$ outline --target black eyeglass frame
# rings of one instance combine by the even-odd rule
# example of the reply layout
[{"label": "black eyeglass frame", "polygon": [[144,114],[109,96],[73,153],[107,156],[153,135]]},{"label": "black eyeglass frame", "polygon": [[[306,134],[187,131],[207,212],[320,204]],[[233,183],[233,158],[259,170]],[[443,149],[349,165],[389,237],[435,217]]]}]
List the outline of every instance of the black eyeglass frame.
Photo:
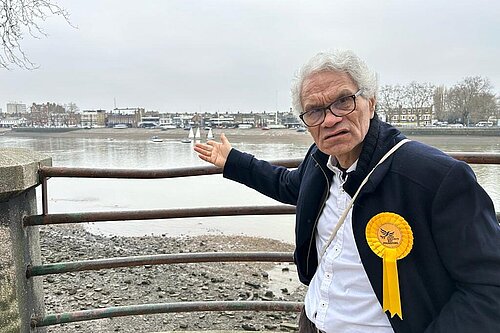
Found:
[{"label": "black eyeglass frame", "polygon": [[[315,127],[321,125],[324,121],[326,117],[326,112],[329,111],[334,115],[338,117],[342,117],[346,116],[351,113],[355,110],[357,106],[356,101],[356,97],[360,96],[362,92],[362,89],[359,89],[355,94],[347,96],[339,97],[341,98],[337,99],[324,108],[318,108],[304,112],[298,116],[307,127]],[[345,98],[352,98],[354,103],[353,109],[342,114],[337,114],[331,109],[332,105]],[[323,110],[323,116],[321,120],[316,124],[312,125],[308,125],[304,119],[304,116],[309,113],[319,109]]]}]

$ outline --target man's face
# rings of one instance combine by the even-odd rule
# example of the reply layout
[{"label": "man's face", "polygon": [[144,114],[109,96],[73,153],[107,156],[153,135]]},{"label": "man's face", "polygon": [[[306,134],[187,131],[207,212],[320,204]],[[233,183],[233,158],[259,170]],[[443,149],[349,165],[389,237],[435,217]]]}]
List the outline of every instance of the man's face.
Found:
[{"label": "man's face", "polygon": [[[354,111],[346,116],[340,117],[334,115],[329,111],[326,112],[326,116],[322,124],[314,127],[309,127],[309,131],[318,147],[323,153],[335,156],[339,162],[341,166],[347,168],[355,162],[359,156],[362,148],[362,143],[369,128],[370,119],[374,117],[375,98],[367,99],[359,95],[356,99],[356,107]],[[301,100],[304,112],[314,108],[325,107],[342,97],[353,95],[358,91],[358,88],[349,75],[343,72],[323,71],[311,75],[304,81],[301,93]]]}]

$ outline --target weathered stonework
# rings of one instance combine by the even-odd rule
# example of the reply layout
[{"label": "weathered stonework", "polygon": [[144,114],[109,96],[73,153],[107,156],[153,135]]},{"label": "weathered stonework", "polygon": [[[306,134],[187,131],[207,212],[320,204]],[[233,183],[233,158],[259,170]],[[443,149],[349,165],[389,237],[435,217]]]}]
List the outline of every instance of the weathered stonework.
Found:
[{"label": "weathered stonework", "polygon": [[38,175],[37,171],[39,166],[50,166],[52,162],[51,158],[45,155],[25,149],[9,148],[10,149],[0,148],[0,201],[1,201],[38,184]]},{"label": "weathered stonework", "polygon": [[[41,278],[26,279],[26,265],[31,264],[41,264],[38,227],[23,228],[23,216],[36,214],[36,196],[35,187],[39,184],[38,173],[39,166],[51,165],[51,158],[25,149],[0,149],[0,333],[23,332],[31,332],[30,321],[32,314],[43,315],[44,310]],[[35,332],[45,332],[44,328]]]},{"label": "weathered stonework", "polygon": [[[5,246],[0,246],[0,332],[5,333],[10,333],[19,332],[20,328],[20,318],[16,300],[15,279],[15,271],[12,253],[12,248]],[[10,244],[10,232],[8,228],[4,226],[0,226],[0,244]]]}]

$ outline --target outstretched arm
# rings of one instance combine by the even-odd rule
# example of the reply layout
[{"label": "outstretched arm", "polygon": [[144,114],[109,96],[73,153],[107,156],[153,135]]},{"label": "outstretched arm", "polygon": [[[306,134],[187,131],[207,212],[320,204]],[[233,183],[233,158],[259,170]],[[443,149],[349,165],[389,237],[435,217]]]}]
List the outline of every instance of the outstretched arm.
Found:
[{"label": "outstretched arm", "polygon": [[200,143],[196,143],[194,149],[198,154],[201,159],[214,165],[218,167],[224,168],[228,155],[232,148],[230,143],[223,132],[220,137],[220,143],[212,140],[208,141],[206,144]]}]

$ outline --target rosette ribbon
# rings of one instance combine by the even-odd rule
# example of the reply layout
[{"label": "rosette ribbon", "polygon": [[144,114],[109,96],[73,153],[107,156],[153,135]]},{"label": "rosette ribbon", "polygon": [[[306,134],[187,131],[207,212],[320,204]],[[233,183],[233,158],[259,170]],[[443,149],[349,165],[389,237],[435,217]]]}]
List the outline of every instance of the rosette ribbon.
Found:
[{"label": "rosette ribbon", "polygon": [[389,311],[391,318],[397,314],[403,320],[400,293],[397,264],[397,260],[403,259],[411,250],[413,245],[413,233],[407,221],[401,216],[394,213],[384,212],[378,214],[371,218],[366,227],[366,238],[370,247],[375,254],[382,258],[383,264],[383,311]]}]

